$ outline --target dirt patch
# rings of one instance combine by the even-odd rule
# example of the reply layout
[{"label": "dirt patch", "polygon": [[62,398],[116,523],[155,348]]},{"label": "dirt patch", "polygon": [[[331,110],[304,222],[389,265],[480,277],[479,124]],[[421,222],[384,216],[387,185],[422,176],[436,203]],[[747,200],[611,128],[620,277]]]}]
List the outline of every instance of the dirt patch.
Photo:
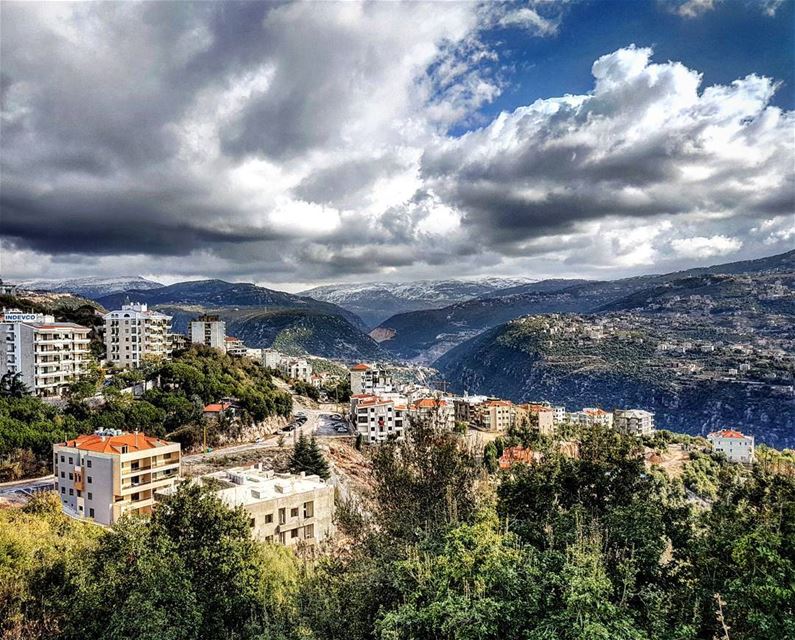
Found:
[{"label": "dirt patch", "polygon": [[683,472],[685,464],[689,459],[689,452],[685,451],[681,444],[669,444],[665,450],[659,451],[653,449],[647,448],[645,452],[645,463],[648,468],[657,467],[663,470],[672,478],[677,478],[681,476]]}]

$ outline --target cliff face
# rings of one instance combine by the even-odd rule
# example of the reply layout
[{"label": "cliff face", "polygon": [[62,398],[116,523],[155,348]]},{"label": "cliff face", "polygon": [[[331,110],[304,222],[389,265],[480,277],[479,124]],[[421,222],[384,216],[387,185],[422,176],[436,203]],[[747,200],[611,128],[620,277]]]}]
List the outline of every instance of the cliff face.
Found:
[{"label": "cliff face", "polygon": [[643,332],[619,338],[606,338],[595,341],[551,337],[532,322],[519,321],[497,327],[453,349],[435,363],[454,390],[505,397],[514,401],[545,400],[575,410],[585,406],[600,406],[606,409],[636,407],[655,411],[657,427],[698,435],[723,427],[735,427],[756,436],[759,441],[778,447],[795,447],[795,405],[788,379],[778,379],[774,385],[743,378],[732,380],[710,373],[709,367],[724,367],[723,361],[713,354],[690,357],[688,366],[702,367],[700,375],[682,374],[681,362],[657,349],[659,337]]}]

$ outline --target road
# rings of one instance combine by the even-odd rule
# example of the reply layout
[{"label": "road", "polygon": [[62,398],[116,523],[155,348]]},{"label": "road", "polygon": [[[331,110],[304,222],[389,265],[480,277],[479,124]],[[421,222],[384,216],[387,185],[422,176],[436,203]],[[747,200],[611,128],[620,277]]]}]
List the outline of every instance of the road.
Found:
[{"label": "road", "polygon": [[14,495],[27,496],[31,496],[36,493],[55,489],[55,479],[54,474],[37,478],[17,481],[0,484],[0,496],[10,496]]}]

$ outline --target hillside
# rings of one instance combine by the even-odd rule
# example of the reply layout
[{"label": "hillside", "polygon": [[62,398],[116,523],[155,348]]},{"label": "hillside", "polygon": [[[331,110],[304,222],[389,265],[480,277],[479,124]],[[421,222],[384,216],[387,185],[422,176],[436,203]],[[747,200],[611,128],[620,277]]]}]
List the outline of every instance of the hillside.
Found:
[{"label": "hillside", "polygon": [[16,281],[15,283],[26,289],[41,291],[72,293],[87,298],[93,299],[133,289],[140,290],[149,290],[162,287],[162,284],[137,276],[121,276],[113,278],[91,277],[64,279],[39,279]]},{"label": "hillside", "polygon": [[546,400],[576,409],[582,406],[623,407],[641,407],[656,412],[657,427],[698,435],[725,426],[735,426],[776,447],[795,447],[795,405],[792,401],[795,360],[791,347],[795,338],[795,329],[787,316],[756,314],[741,318],[729,314],[714,318],[653,315],[629,315],[621,313],[596,316],[527,316],[492,329],[452,349],[434,364],[456,391],[502,396],[515,401]]},{"label": "hillside", "polygon": [[491,277],[472,280],[439,280],[400,282],[395,283],[377,282],[346,285],[330,285],[318,287],[301,292],[302,295],[336,304],[358,315],[369,326],[373,327],[395,314],[416,310],[435,309],[496,292],[503,289],[527,284],[532,281],[526,278],[505,278]]},{"label": "hillside", "polygon": [[[757,286],[775,286],[775,282],[783,278],[785,284],[795,269],[795,251],[751,261],[732,263],[660,275],[652,275],[600,282],[543,281],[499,291],[492,295],[463,302],[440,309],[398,314],[381,323],[371,334],[387,349],[399,357],[427,363],[439,357],[453,347],[490,328],[526,314],[551,313],[584,313],[633,308],[638,304],[653,304],[653,298],[661,294],[681,297],[688,287],[713,286],[707,295],[722,288],[714,284],[727,281],[710,279],[713,274],[751,275],[756,280],[750,284],[735,279],[744,293],[739,298],[740,308],[748,306],[741,298],[756,299]],[[788,308],[786,303],[766,301],[760,307],[783,310]],[[725,284],[720,297],[728,299],[730,291]]]},{"label": "hillside", "polygon": [[[274,307],[269,309],[247,308],[213,307],[212,312],[220,316],[226,323],[227,334],[240,338],[250,347],[272,347],[289,354],[309,354],[346,361],[369,360],[387,360],[391,358],[373,339],[339,315],[326,314],[311,308],[303,309]],[[172,326],[174,331],[187,333],[190,321],[207,308],[194,306],[158,305],[158,309],[173,316]]]}]

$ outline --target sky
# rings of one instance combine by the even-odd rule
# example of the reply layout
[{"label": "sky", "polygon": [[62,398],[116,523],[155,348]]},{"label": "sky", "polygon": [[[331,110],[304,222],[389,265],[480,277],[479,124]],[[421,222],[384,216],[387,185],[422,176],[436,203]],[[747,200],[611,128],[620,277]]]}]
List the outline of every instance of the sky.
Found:
[{"label": "sky", "polygon": [[0,4],[0,275],[6,279],[141,275],[166,283],[203,277],[245,281],[290,291],[331,283],[494,276],[615,278],[760,257],[795,249],[795,0],[530,0],[526,2],[299,3],[191,2],[36,3],[5,1]]}]

